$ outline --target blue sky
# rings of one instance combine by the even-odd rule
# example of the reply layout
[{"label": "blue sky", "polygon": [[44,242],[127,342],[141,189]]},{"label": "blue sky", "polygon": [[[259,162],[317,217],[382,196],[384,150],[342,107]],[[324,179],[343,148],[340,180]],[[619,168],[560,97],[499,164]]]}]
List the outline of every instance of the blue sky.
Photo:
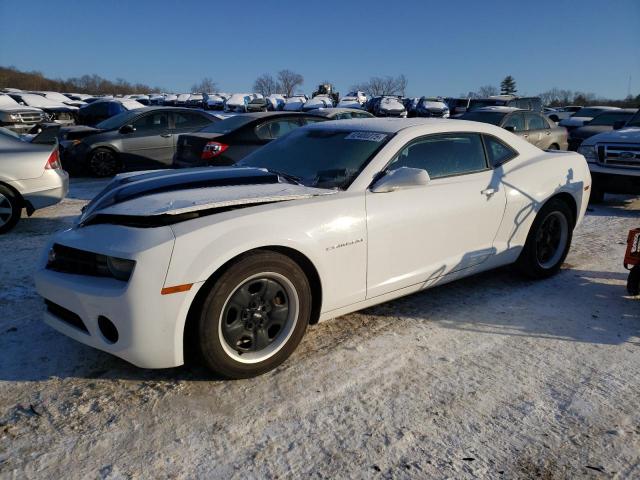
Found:
[{"label": "blue sky", "polygon": [[304,91],[310,92],[323,80],[331,80],[343,94],[353,84],[375,76],[405,74],[409,79],[408,95],[457,95],[487,84],[497,85],[506,74],[515,76],[520,94],[535,94],[553,87],[593,92],[600,96],[619,98],[626,96],[631,76],[631,94],[640,94],[640,0],[538,0],[534,2],[457,0],[439,1],[258,1],[192,1],[0,0],[0,65],[40,71],[51,78],[95,74],[111,79],[119,78],[161,86],[171,91],[184,91],[205,76],[213,77],[224,91],[248,91],[259,74],[290,68],[305,77]]}]

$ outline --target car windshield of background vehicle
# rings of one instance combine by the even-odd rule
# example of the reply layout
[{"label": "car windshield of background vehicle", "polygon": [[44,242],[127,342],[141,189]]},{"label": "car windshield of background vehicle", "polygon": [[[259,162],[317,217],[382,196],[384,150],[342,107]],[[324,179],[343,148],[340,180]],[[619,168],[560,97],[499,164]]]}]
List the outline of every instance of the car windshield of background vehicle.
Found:
[{"label": "car windshield of background vehicle", "polygon": [[633,118],[626,124],[626,127],[640,127],[640,110],[639,112],[635,114]]},{"label": "car windshield of background vehicle", "polygon": [[212,124],[207,126],[199,131],[205,133],[211,133],[226,134],[231,132],[249,123],[256,118],[251,116],[245,115],[237,115],[218,122]]},{"label": "car windshield of background vehicle", "polygon": [[126,124],[131,120],[137,116],[139,112],[133,111],[126,111],[109,118],[97,124],[95,128],[106,130],[114,129]]},{"label": "car windshield of background vehicle", "polygon": [[604,112],[602,111],[604,110],[589,108],[583,108],[579,110],[572,116],[579,117],[594,117]]},{"label": "car windshield of background vehicle", "polygon": [[473,110],[479,108],[489,106],[503,105],[507,102],[491,99],[474,99],[470,101],[468,108],[469,110]]},{"label": "car windshield of background vehicle", "polygon": [[593,120],[588,123],[588,125],[593,126],[611,126],[615,123],[619,121],[624,121],[628,120],[631,116],[630,114],[620,113],[606,113],[597,116]]},{"label": "car windshield of background vehicle", "polygon": [[464,120],[475,121],[492,124],[498,126],[506,115],[507,114],[499,112],[470,112],[462,115],[460,119]]},{"label": "car windshield of background vehicle", "polygon": [[296,129],[285,137],[270,143],[240,161],[239,166],[261,167],[284,173],[297,179],[301,184],[312,187],[343,190],[347,188],[371,159],[391,138],[392,134],[365,131],[330,130],[324,129]]}]

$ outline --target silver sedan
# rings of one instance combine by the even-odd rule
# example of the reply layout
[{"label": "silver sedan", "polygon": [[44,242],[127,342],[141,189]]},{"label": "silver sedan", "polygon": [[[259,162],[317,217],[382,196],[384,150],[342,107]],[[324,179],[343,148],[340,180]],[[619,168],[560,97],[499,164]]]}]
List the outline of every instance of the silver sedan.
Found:
[{"label": "silver sedan", "polygon": [[68,174],[61,167],[57,146],[31,144],[12,132],[4,128],[0,128],[0,234],[6,233],[14,227],[21,217],[22,209],[30,216],[34,211],[60,202],[67,195],[69,184]]}]

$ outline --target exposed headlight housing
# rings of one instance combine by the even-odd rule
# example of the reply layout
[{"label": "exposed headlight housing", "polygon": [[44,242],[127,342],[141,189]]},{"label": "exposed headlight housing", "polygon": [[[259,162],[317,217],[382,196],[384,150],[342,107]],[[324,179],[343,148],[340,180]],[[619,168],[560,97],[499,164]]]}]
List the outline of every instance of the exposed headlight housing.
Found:
[{"label": "exposed headlight housing", "polygon": [[97,277],[110,277],[125,282],[129,280],[133,272],[136,262],[132,260],[108,256],[78,249],[58,244],[54,244],[50,251],[48,256],[47,269],[63,273],[92,276]]},{"label": "exposed headlight housing", "polygon": [[135,265],[135,261],[131,260],[114,257],[106,257],[107,261],[107,266],[112,276],[117,279],[123,281],[128,281],[133,271]]},{"label": "exposed headlight housing", "polygon": [[597,154],[595,146],[591,145],[586,145],[588,146],[581,146],[579,147],[577,152],[582,155],[584,156],[588,163],[593,163],[597,162]]}]

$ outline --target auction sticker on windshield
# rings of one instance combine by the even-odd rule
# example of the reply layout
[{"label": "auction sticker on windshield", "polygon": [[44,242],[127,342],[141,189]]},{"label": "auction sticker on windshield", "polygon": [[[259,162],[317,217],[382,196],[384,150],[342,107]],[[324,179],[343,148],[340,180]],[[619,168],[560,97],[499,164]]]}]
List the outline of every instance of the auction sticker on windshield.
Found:
[{"label": "auction sticker on windshield", "polygon": [[352,132],[344,138],[350,140],[372,141],[379,143],[383,141],[387,136],[386,134],[370,132]]}]

